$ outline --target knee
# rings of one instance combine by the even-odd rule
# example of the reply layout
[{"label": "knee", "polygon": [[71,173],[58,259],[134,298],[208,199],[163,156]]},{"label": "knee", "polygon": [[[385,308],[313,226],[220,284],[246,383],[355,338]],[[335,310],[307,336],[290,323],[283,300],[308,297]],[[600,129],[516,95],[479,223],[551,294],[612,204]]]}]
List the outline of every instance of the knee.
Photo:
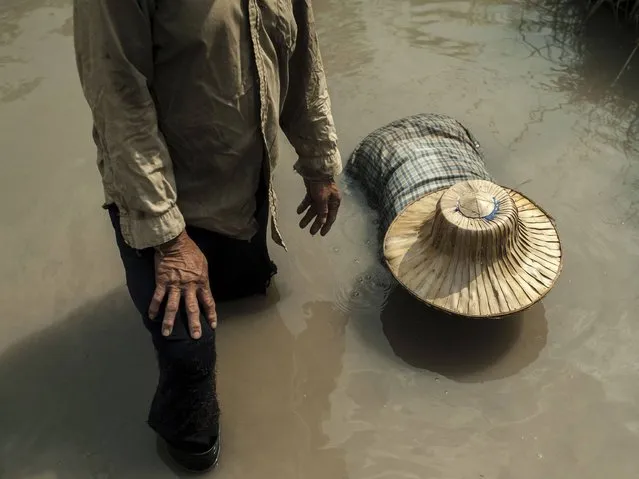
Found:
[{"label": "knee", "polygon": [[208,376],[214,373],[216,360],[215,337],[215,331],[209,325],[203,326],[202,337],[196,340],[191,337],[187,328],[175,328],[171,336],[163,337],[160,333],[154,334],[154,342],[160,364],[162,370],[175,373],[185,379]]}]

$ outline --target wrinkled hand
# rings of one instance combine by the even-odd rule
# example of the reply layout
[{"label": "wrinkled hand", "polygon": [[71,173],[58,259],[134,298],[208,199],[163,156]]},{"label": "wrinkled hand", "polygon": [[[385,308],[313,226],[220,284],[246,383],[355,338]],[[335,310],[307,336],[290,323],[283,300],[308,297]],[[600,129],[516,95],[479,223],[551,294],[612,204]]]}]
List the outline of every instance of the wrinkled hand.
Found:
[{"label": "wrinkled hand", "polygon": [[213,329],[217,326],[217,316],[214,298],[210,290],[207,261],[203,254],[186,232],[182,232],[177,238],[157,248],[155,256],[155,274],[156,288],[149,309],[149,317],[154,320],[159,312],[162,302],[167,298],[161,333],[166,337],[171,335],[182,296],[185,303],[191,337],[198,340],[202,334],[202,327],[200,321],[200,303],[204,311],[204,314]]},{"label": "wrinkled hand", "polygon": [[334,180],[315,181],[305,180],[307,194],[297,210],[298,215],[307,212],[300,222],[300,228],[304,229],[314,220],[310,230],[311,235],[316,235],[319,231],[323,237],[330,231],[336,219],[341,202],[341,195],[338,187]]}]

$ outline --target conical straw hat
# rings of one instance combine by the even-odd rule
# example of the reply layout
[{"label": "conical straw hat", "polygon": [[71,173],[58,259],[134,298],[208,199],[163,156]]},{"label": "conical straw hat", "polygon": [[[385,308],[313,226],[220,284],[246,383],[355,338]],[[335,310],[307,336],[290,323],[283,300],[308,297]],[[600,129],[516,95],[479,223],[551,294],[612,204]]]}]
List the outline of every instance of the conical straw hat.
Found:
[{"label": "conical straw hat", "polygon": [[428,194],[405,208],[389,227],[384,240],[384,254],[390,270],[399,282],[420,300],[449,313],[472,317],[500,317],[524,310],[543,298],[552,287],[559,276],[562,264],[562,251],[557,231],[549,216],[540,208],[522,194],[483,180],[474,180],[458,183],[447,189]]}]

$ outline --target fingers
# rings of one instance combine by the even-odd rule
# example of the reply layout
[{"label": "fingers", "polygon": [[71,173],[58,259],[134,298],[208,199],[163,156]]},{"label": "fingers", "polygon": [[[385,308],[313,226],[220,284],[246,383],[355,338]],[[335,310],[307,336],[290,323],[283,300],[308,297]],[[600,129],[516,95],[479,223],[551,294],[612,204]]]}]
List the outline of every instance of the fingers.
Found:
[{"label": "fingers", "polygon": [[316,214],[315,208],[311,207],[306,214],[302,219],[299,224],[300,228],[305,229],[311,222],[314,218],[315,218]]},{"label": "fingers", "polygon": [[314,208],[317,212],[317,215],[315,221],[311,227],[310,230],[311,235],[316,235],[320,231],[327,221],[329,210],[329,199],[328,195],[321,195],[320,198],[317,198],[314,204]]},{"label": "fingers", "polygon": [[166,293],[166,289],[164,285],[160,284],[157,284],[149,308],[148,314],[150,319],[152,320],[156,318],[158,314]]},{"label": "fingers", "polygon": [[323,237],[331,230],[336,220],[341,201],[339,189],[333,180],[322,182],[306,182],[307,194],[298,208],[298,214],[307,213],[300,222],[300,227],[303,229],[312,223],[310,230],[311,235],[316,235],[319,231]]},{"label": "fingers", "polygon": [[311,196],[307,194],[299,206],[298,205],[297,213],[300,214],[304,213],[306,210],[306,215],[301,219],[299,225],[301,229],[305,229],[311,222],[316,215],[315,210]]},{"label": "fingers", "polygon": [[312,202],[312,200],[308,193],[300,204],[297,209],[297,214],[301,214],[305,211],[311,206]]},{"label": "fingers", "polygon": [[331,229],[336,220],[340,205],[341,201],[339,197],[329,201],[329,209],[327,219],[324,225],[321,230],[321,235],[326,236]]},{"label": "fingers", "polygon": [[168,298],[165,310],[164,318],[162,326],[162,335],[166,337],[170,336],[171,332],[172,332],[179,306],[180,300],[180,290],[176,288],[173,288],[169,290]]},{"label": "fingers", "polygon": [[[217,317],[215,301],[208,285],[199,289],[196,285],[191,285],[184,293],[184,301],[188,322],[190,334],[193,339],[200,339],[202,335],[202,326],[200,320],[200,303],[201,303],[206,319],[214,330],[217,325]],[[162,335],[166,337],[171,336],[180,305],[181,294],[179,289],[176,287],[169,290],[162,326]],[[156,287],[151,305],[149,309],[149,317],[154,320],[157,317],[162,301],[166,294],[166,289],[162,284]]]},{"label": "fingers", "polygon": [[201,302],[204,313],[209,323],[214,330],[217,326],[217,318],[216,307],[214,299],[209,286],[207,286],[200,289],[197,292],[200,303]]},{"label": "fingers", "polygon": [[326,224],[328,216],[329,211],[328,202],[323,200],[318,206],[318,213],[314,223],[313,224],[310,229],[311,235],[316,235],[322,228]]},{"label": "fingers", "polygon": [[196,291],[198,290],[194,284],[189,286],[185,293],[184,298],[188,321],[189,328],[192,339],[200,339],[202,334],[202,329],[200,321],[200,310]]}]

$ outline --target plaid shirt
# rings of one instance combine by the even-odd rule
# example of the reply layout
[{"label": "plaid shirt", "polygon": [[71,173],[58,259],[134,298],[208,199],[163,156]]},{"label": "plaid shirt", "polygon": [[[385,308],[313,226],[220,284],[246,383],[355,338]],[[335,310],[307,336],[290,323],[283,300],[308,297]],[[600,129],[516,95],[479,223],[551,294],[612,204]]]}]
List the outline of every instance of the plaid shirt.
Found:
[{"label": "plaid shirt", "polygon": [[360,143],[351,156],[346,169],[346,173],[361,184],[372,207],[378,210],[380,215],[380,232],[383,237],[394,219],[409,205],[429,193],[451,186],[457,182],[476,179],[493,180],[486,169],[479,143],[475,138],[462,124],[447,116],[434,114],[420,114],[396,121],[371,133]]}]

